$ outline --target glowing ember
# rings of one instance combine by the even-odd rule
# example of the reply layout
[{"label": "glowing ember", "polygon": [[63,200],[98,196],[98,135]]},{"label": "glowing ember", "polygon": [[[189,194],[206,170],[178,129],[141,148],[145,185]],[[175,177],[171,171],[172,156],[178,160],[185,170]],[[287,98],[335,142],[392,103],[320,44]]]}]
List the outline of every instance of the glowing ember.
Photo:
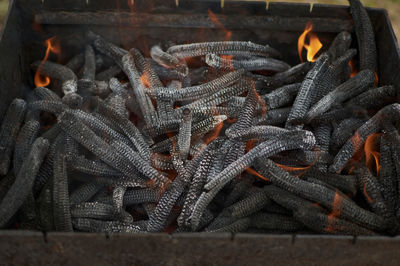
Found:
[{"label": "glowing ember", "polygon": [[378,149],[377,144],[378,141],[382,133],[375,133],[377,134],[373,134],[368,137],[365,143],[364,149],[366,161],[367,168],[372,172],[376,171],[373,169],[376,169],[377,176],[379,176],[380,170],[380,153],[375,149]]},{"label": "glowing ember", "polygon": [[351,78],[357,75],[358,73],[358,71],[355,64],[354,59],[351,59],[348,64],[349,64],[350,68],[351,68],[351,72],[350,76]]},{"label": "glowing ember", "polygon": [[[298,40],[298,52],[301,62],[303,62],[302,53],[303,48],[307,50],[307,61],[311,62],[315,62],[317,58],[316,56],[319,51],[323,46],[316,34],[312,32],[313,27],[312,23],[308,23],[304,31],[300,36]],[[307,36],[309,40],[308,44],[305,43]]]},{"label": "glowing ember", "polygon": [[263,176],[259,173],[253,169],[251,168],[246,168],[246,172],[248,172],[248,173],[257,177],[265,181],[269,182],[269,179]]},{"label": "glowing ember", "polygon": [[[47,47],[46,51],[45,56],[42,61],[42,63],[46,62],[47,61],[50,54],[50,53],[59,54],[60,54],[61,51],[59,43],[56,38],[57,37],[53,37],[46,40],[45,43]],[[35,74],[34,81],[36,87],[45,87],[49,85],[50,83],[50,78],[46,76],[42,76],[40,72],[40,65]]]}]

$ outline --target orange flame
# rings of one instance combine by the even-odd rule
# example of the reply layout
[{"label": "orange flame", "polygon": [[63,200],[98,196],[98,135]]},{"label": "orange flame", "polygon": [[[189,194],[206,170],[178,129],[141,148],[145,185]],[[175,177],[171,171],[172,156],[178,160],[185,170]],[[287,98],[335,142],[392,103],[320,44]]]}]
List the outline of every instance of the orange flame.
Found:
[{"label": "orange flame", "polygon": [[354,59],[351,59],[348,64],[349,64],[349,65],[351,69],[351,71],[350,78],[352,78],[358,74],[358,71],[355,64]]},{"label": "orange flame", "polygon": [[253,169],[251,168],[246,168],[246,170],[245,171],[252,175],[253,175],[265,181],[269,182],[270,180],[259,173]]},{"label": "orange flame", "polygon": [[[316,56],[319,51],[323,46],[318,37],[315,33],[312,32],[313,26],[312,22],[307,23],[307,24],[305,29],[298,39],[298,52],[300,59],[301,62],[303,62],[302,53],[304,47],[307,51],[307,61],[311,62],[315,62],[317,58]],[[305,42],[308,35],[309,40],[309,44],[304,43]]]},{"label": "orange flame", "polygon": [[309,169],[314,166],[316,162],[317,162],[320,155],[317,151],[316,157],[312,163],[308,166],[302,167],[294,167],[278,164],[280,163],[276,163],[274,164],[281,168],[287,171],[292,172],[303,171],[296,175],[299,177],[303,175]]},{"label": "orange flame", "polygon": [[209,9],[208,12],[210,19],[216,26],[225,32],[225,41],[227,41],[231,40],[232,35],[232,31],[229,30],[224,27],[222,23],[221,23],[216,15]]},{"label": "orange flame", "polygon": [[365,143],[364,150],[366,158],[366,164],[369,170],[372,172],[376,169],[377,176],[379,176],[380,170],[380,152],[376,151],[377,147],[376,146],[377,141],[382,134],[383,133],[374,133],[376,134],[371,134],[367,139]]},{"label": "orange flame", "polygon": [[339,217],[340,215],[341,197],[336,189],[335,195],[333,201],[332,210],[330,214],[328,215],[328,219],[327,226],[323,229],[328,232],[332,232],[336,230],[334,226],[332,225],[333,221],[333,219]]},{"label": "orange flame", "polygon": [[47,47],[45,55],[35,74],[34,80],[36,88],[37,87],[45,87],[49,85],[50,83],[50,78],[46,76],[42,76],[40,72],[41,65],[48,60],[48,56],[49,57],[51,52],[55,54],[60,54],[61,50],[60,45],[55,36],[46,40],[45,43]]}]

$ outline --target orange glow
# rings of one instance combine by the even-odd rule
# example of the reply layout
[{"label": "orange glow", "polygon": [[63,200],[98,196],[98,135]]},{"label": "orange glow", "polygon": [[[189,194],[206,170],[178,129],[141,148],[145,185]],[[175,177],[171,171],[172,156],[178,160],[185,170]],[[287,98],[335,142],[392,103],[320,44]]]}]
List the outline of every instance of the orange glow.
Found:
[{"label": "orange glow", "polygon": [[140,80],[143,85],[148,88],[151,88],[151,84],[149,80],[148,73],[145,71],[140,78]]},{"label": "orange glow", "polygon": [[375,201],[368,195],[367,190],[367,183],[365,183],[364,186],[363,193],[365,196],[368,202],[371,204]]},{"label": "orange glow", "polygon": [[220,57],[224,60],[226,60],[226,66],[224,63],[224,68],[228,69],[232,71],[234,70],[233,61],[232,63],[233,57],[232,55],[220,55]]},{"label": "orange glow", "polygon": [[374,72],[375,76],[375,85],[376,87],[379,83],[379,77],[377,72]]},{"label": "orange glow", "polygon": [[263,176],[259,173],[253,169],[251,168],[246,168],[246,170],[245,171],[252,175],[253,175],[265,181],[269,182],[270,180],[267,178]]},{"label": "orange glow", "polygon": [[355,64],[354,59],[351,59],[348,64],[349,64],[349,65],[351,68],[351,72],[350,76],[351,78],[357,75],[358,73],[358,71]]},{"label": "orange glow", "polygon": [[47,58],[51,55],[49,53],[60,54],[61,50],[60,45],[55,36],[46,40],[45,43],[47,47],[45,55],[35,74],[34,80],[36,88],[37,87],[45,87],[49,85],[51,80],[50,79],[50,78],[46,76],[42,76],[40,72],[41,65],[49,59]]},{"label": "orange glow", "polygon": [[253,92],[254,93],[261,108],[261,118],[264,119],[267,113],[267,108],[265,102],[262,98],[258,93],[255,85],[254,80],[251,80],[251,84]]},{"label": "orange glow", "polygon": [[377,148],[378,150],[377,143],[377,142],[382,134],[383,133],[377,133],[370,135],[367,139],[365,143],[364,150],[366,158],[366,164],[368,168],[373,173],[375,168],[376,170],[377,176],[379,176],[380,170],[380,152],[376,151]]},{"label": "orange glow", "polygon": [[248,141],[247,140],[245,151],[246,153],[250,151],[250,150],[254,148],[256,141],[257,140],[253,139]]},{"label": "orange glow", "polygon": [[[303,62],[302,53],[303,48],[307,50],[307,61],[311,62],[315,62],[317,58],[316,56],[319,51],[323,46],[318,37],[315,33],[312,32],[313,26],[311,22],[307,23],[307,24],[305,29],[298,39],[298,52],[300,59],[301,62]],[[308,35],[309,42],[307,45],[305,42]]]},{"label": "orange glow", "polygon": [[128,5],[130,9],[130,12],[133,13],[134,11],[134,0],[127,0]]},{"label": "orange glow", "polygon": [[302,171],[301,173],[297,174],[298,177],[303,175],[307,170],[314,166],[316,162],[317,162],[319,157],[319,154],[318,151],[315,159],[309,166],[301,167],[294,167],[283,165],[276,163],[274,164],[281,168],[287,171],[292,172]]},{"label": "orange glow", "polygon": [[323,229],[328,232],[332,232],[335,231],[335,227],[332,225],[333,221],[333,219],[339,217],[340,215],[341,197],[337,190],[336,189],[335,195],[333,201],[332,210],[330,214],[328,215],[328,219],[327,226]]},{"label": "orange glow", "polygon": [[357,148],[361,146],[363,142],[363,141],[360,135],[359,135],[358,131],[356,131],[354,136],[351,139],[352,144],[353,148],[354,148],[358,150]]},{"label": "orange glow", "polygon": [[204,143],[208,145],[210,143],[214,140],[219,136],[224,124],[224,122],[220,122],[220,123],[216,125],[212,132],[208,133],[204,141]]},{"label": "orange glow", "polygon": [[209,9],[208,12],[210,19],[216,26],[225,32],[225,41],[227,41],[231,40],[232,35],[232,31],[229,30],[224,27],[222,23],[221,23],[216,15]]}]

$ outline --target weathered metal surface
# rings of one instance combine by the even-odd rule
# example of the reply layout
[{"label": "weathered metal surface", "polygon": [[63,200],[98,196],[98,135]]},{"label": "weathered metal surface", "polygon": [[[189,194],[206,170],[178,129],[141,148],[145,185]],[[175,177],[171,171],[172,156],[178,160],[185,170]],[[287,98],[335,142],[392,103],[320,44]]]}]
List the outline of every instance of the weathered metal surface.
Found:
[{"label": "weathered metal surface", "polygon": [[1,231],[0,236],[0,258],[1,264],[10,265],[189,265],[336,265],[398,265],[397,253],[400,248],[400,238],[370,237],[361,238],[305,235],[259,235],[239,234],[235,235],[227,234],[177,234],[173,235],[159,234],[145,234],[141,235],[119,234],[107,236],[103,234],[65,233],[49,233],[45,235],[37,232],[21,231]]}]

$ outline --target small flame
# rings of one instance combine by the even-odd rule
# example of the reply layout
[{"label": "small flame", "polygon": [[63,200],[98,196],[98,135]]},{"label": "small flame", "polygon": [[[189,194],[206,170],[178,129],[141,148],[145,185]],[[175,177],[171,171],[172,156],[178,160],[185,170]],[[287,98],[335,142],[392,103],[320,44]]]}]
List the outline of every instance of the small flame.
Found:
[{"label": "small flame", "polygon": [[42,76],[40,72],[41,65],[49,59],[50,53],[59,54],[60,54],[61,50],[59,43],[56,38],[57,37],[53,37],[46,40],[45,43],[47,47],[45,55],[35,74],[34,80],[36,88],[37,87],[45,87],[49,85],[51,80],[50,79],[50,78],[46,76]]},{"label": "small flame", "polygon": [[250,151],[252,149],[253,149],[256,143],[256,140],[254,139],[247,141],[245,151],[246,153]]},{"label": "small flame", "polygon": [[376,170],[377,176],[379,176],[380,170],[380,152],[376,151],[377,147],[376,147],[377,142],[382,134],[383,133],[374,133],[376,134],[371,134],[367,139],[365,143],[364,150],[366,158],[366,164],[368,168],[373,173],[375,168]]},{"label": "small flame", "polygon": [[302,176],[307,170],[314,166],[316,162],[317,162],[320,155],[318,152],[319,151],[315,151],[317,152],[316,157],[312,163],[308,166],[302,167],[294,167],[278,164],[280,163],[276,163],[274,164],[281,168],[287,171],[291,172],[295,172],[302,171],[296,175],[299,177]]},{"label": "small flame", "polygon": [[246,168],[246,170],[245,171],[252,175],[253,175],[265,181],[269,182],[270,180],[259,173],[255,170],[251,168]]},{"label": "small flame", "polygon": [[[208,12],[210,19],[213,23],[217,25],[217,27],[224,31],[225,33],[225,41],[227,41],[231,40],[232,35],[232,31],[229,30],[224,27],[222,23],[221,23],[216,15],[209,9]],[[223,4],[223,2],[220,3]]]},{"label": "small flame", "polygon": [[[310,21],[309,24],[308,22],[304,31],[300,36],[298,40],[298,52],[301,62],[303,62],[302,53],[304,47],[307,51],[307,61],[311,62],[315,62],[317,58],[316,56],[319,51],[323,46],[318,37],[315,33],[312,32],[313,26],[313,25]],[[308,35],[309,40],[309,44],[305,43],[307,37]]]},{"label": "small flame", "polygon": [[349,64],[350,68],[351,68],[351,72],[350,77],[352,78],[358,74],[358,71],[356,67],[354,59],[351,59],[348,64]]}]

